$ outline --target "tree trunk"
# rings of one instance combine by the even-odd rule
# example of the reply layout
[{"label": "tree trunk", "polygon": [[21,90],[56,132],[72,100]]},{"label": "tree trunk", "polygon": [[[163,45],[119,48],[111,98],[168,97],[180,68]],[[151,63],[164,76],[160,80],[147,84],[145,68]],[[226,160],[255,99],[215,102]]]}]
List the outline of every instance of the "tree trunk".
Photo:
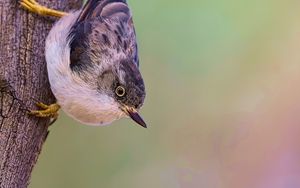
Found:
[{"label": "tree trunk", "polygon": [[[0,188],[24,188],[28,186],[31,173],[36,162],[44,142],[48,134],[49,119],[38,118],[27,115],[28,109],[36,109],[35,102],[38,101],[48,104],[53,103],[55,99],[52,94],[49,85],[44,54],[45,39],[55,19],[51,18],[44,18],[21,9],[17,0],[0,0]],[[57,0],[51,1],[43,0],[39,0],[39,3],[48,7],[67,11],[71,9],[78,9],[81,5],[82,0]]]}]

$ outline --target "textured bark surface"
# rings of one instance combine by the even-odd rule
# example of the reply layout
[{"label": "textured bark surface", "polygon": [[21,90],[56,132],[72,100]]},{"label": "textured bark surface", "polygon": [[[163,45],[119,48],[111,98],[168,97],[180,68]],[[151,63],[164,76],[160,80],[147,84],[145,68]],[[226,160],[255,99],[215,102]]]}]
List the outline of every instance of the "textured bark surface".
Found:
[{"label": "textured bark surface", "polygon": [[[27,116],[28,109],[36,109],[35,100],[47,103],[53,103],[55,99],[51,93],[48,81],[46,69],[46,64],[44,56],[44,47],[45,39],[55,19],[51,18],[44,18],[26,11],[20,8],[17,0],[0,0],[0,188],[5,187],[12,188],[16,187],[21,188],[28,186],[30,175],[35,164],[44,142],[48,134],[48,130],[49,119],[43,119]],[[81,5],[82,0],[38,0],[39,3],[48,7],[67,11],[71,9],[78,9]]]}]

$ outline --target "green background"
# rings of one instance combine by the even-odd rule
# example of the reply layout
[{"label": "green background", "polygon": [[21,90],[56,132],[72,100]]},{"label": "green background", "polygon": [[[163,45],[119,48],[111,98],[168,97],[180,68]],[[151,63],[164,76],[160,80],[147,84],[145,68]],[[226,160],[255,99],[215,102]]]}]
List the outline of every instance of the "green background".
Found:
[{"label": "green background", "polygon": [[141,128],[128,119],[123,119],[105,127],[93,127],[81,125],[62,113],[59,119],[50,129],[50,134],[44,146],[32,176],[30,187],[35,188],[95,188],[201,188],[254,188],[289,188],[300,187],[300,152],[297,146],[299,142],[300,106],[299,95],[300,71],[300,1],[258,0],[247,1],[229,0],[188,0],[184,1],[164,0],[129,0],[132,10],[139,43],[141,70],[146,84],[147,94],[146,101],[141,113],[149,126],[148,130]]}]

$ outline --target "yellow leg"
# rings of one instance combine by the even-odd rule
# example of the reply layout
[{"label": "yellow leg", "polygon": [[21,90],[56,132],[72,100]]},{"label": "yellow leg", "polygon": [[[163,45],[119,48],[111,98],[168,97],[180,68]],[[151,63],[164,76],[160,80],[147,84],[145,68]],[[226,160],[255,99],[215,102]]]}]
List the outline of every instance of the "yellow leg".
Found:
[{"label": "yellow leg", "polygon": [[53,119],[54,119],[54,121],[56,120],[58,116],[58,112],[60,108],[60,106],[59,105],[55,103],[56,104],[47,105],[39,102],[35,104],[43,110],[33,110],[29,112],[29,115],[32,115],[38,117],[49,117]]},{"label": "yellow leg", "polygon": [[52,16],[60,18],[68,14],[68,13],[51,9],[50,9],[46,7],[42,6],[39,4],[34,0],[20,0],[20,3],[23,8],[34,13],[44,16]]}]

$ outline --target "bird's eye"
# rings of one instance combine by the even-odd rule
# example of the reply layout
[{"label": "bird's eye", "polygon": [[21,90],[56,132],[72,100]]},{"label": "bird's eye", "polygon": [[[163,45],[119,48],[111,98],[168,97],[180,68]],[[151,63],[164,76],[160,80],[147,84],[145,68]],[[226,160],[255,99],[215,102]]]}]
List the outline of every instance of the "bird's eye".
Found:
[{"label": "bird's eye", "polygon": [[118,86],[115,91],[116,95],[119,97],[123,97],[124,96],[126,92],[124,87],[122,86]]}]

